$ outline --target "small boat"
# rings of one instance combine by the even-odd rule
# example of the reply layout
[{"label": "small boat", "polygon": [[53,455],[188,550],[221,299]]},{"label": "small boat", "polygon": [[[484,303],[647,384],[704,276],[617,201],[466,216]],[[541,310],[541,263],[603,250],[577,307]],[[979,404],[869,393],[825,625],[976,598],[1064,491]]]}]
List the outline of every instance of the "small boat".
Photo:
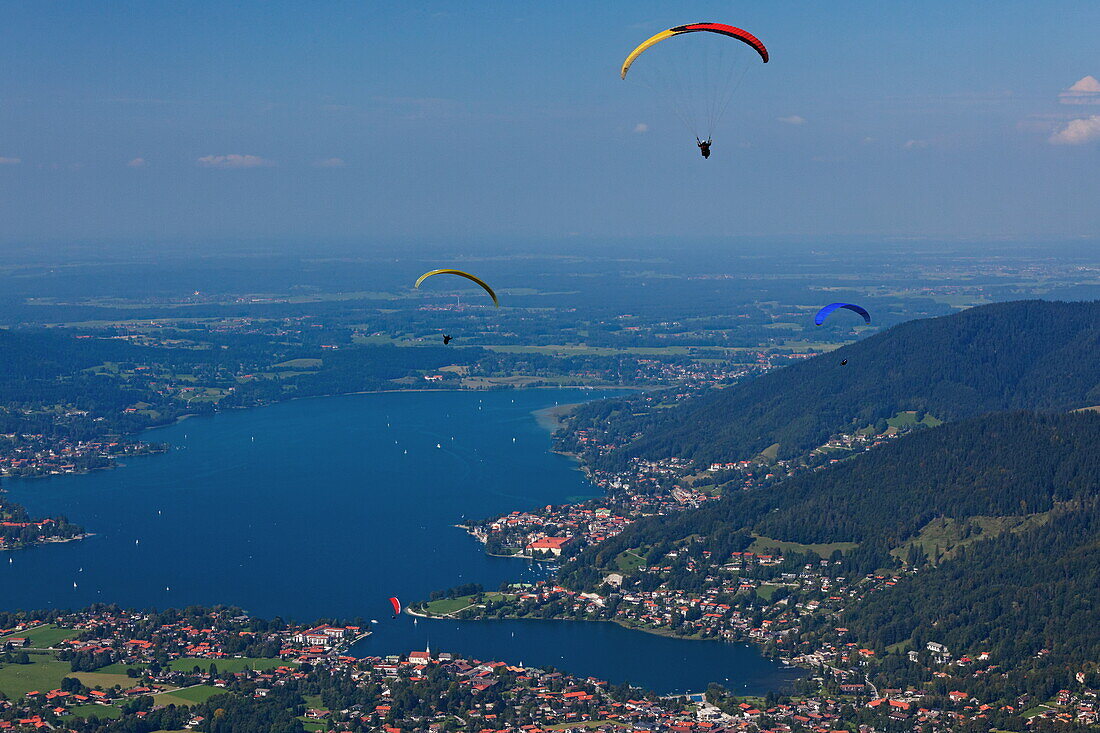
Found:
[{"label": "small boat", "polygon": [[78,587],[76,582],[74,580],[73,585],[73,587],[74,589]]},{"label": "small boat", "polygon": [[439,443],[437,443],[436,447],[437,449],[441,449],[441,444]]},{"label": "small boat", "polygon": [[371,623],[374,624],[378,624],[379,622],[379,621],[375,619],[371,619]]}]

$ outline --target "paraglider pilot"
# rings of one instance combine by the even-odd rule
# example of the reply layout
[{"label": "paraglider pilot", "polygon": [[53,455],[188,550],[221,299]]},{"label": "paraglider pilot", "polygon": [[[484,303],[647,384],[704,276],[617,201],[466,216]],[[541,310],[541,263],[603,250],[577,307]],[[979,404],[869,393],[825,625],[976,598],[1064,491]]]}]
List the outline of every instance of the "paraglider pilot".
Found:
[{"label": "paraglider pilot", "polygon": [[710,155],[710,148],[712,143],[711,139],[701,140],[697,136],[697,146],[700,148],[701,154],[704,159],[708,159]]}]

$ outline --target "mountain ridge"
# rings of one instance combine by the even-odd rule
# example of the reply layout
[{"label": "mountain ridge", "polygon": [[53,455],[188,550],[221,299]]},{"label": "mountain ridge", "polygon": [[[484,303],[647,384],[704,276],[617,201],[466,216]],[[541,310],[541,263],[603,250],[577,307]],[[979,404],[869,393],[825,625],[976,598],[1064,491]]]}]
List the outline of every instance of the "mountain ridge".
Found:
[{"label": "mountain ridge", "polygon": [[942,420],[955,420],[989,412],[1028,409],[1064,411],[1100,404],[1100,302],[1072,303],[1031,300],[980,306],[947,316],[910,321],[837,350],[689,400],[670,409],[626,417],[618,429],[625,434],[640,433],[642,437],[596,461],[600,467],[614,468],[634,457],[657,458],[675,456],[699,462],[750,459],[777,442],[781,459],[796,456],[820,445],[837,433],[851,432],[910,410],[931,414]]}]

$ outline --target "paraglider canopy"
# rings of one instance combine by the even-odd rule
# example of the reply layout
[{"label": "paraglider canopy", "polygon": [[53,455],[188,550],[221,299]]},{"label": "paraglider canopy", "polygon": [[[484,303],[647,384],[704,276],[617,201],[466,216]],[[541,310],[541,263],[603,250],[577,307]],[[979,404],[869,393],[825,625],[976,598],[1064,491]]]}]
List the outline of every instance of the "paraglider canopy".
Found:
[{"label": "paraglider canopy", "polygon": [[496,307],[499,307],[499,301],[497,296],[491,287],[485,282],[479,278],[469,273],[454,269],[437,269],[425,273],[418,278],[414,287],[418,288],[426,279],[435,275],[444,274],[456,275],[467,279],[481,286],[489,295],[492,299]]},{"label": "paraglider canopy", "polygon": [[652,46],[664,40],[680,34],[695,32],[709,32],[724,35],[741,41],[747,44],[757,51],[764,63],[769,62],[769,54],[763,43],[751,33],[742,29],[729,25],[718,23],[704,23],[681,25],[658,33],[641,43],[628,56],[621,67],[621,78],[625,79],[628,72],[635,59]]},{"label": "paraglider canopy", "polygon": [[[756,36],[743,29],[722,23],[701,22],[676,26],[660,32],[643,41],[630,52],[621,65],[620,76],[625,80],[628,74],[650,88],[655,98],[670,109],[699,140],[710,142],[717,126],[734,97],[743,76],[758,61],[768,62],[770,57],[767,48]],[[666,44],[662,41],[682,35],[691,38]],[[631,68],[644,53],[646,58],[634,72]]]},{"label": "paraglider canopy", "polygon": [[399,599],[396,597],[390,597],[389,600],[393,608],[393,613],[396,615],[401,612],[401,605]]},{"label": "paraglider canopy", "polygon": [[867,310],[860,306],[855,304],[838,302],[830,304],[819,310],[814,319],[815,324],[819,326],[824,322],[833,311],[841,308],[850,310],[861,315],[867,324],[870,324],[871,318]]}]

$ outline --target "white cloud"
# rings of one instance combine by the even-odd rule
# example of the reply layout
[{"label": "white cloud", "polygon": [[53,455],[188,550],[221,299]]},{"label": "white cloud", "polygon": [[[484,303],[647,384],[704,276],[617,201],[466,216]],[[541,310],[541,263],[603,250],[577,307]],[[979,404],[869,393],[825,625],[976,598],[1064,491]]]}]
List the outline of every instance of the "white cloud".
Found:
[{"label": "white cloud", "polygon": [[1092,115],[1086,118],[1074,119],[1052,135],[1048,140],[1051,144],[1076,145],[1084,144],[1096,140],[1100,140],[1100,115]]},{"label": "white cloud", "polygon": [[904,143],[903,147],[906,149],[920,149],[929,147],[930,143],[928,140],[911,139]]},{"label": "white cloud", "polygon": [[633,133],[642,134],[648,132],[649,128],[646,123],[638,122],[633,129]]},{"label": "white cloud", "polygon": [[332,157],[318,160],[313,163],[314,167],[323,168],[333,168],[344,167],[346,164],[344,160],[338,157]]},{"label": "white cloud", "polygon": [[133,168],[138,168],[146,166],[147,162],[144,158],[140,157],[136,157],[127,162],[126,166]]},{"label": "white cloud", "polygon": [[780,122],[793,125],[802,125],[806,123],[806,119],[801,116],[797,115],[788,116],[777,118]]},{"label": "white cloud", "polygon": [[1100,81],[1091,75],[1087,75],[1059,94],[1059,101],[1064,104],[1100,104]]},{"label": "white cloud", "polygon": [[21,163],[21,159],[13,157],[0,157],[0,165],[15,165]]},{"label": "white cloud", "polygon": [[197,165],[204,167],[230,169],[251,168],[269,166],[273,165],[273,162],[259,156],[239,154],[229,154],[225,155],[207,155],[197,159]]}]

